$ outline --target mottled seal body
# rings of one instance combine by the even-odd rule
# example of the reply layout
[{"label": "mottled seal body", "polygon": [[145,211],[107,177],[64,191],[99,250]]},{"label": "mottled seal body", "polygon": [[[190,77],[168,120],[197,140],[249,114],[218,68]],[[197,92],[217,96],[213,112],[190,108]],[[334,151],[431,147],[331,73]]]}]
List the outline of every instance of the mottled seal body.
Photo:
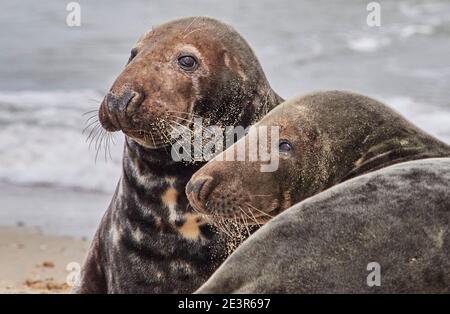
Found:
[{"label": "mottled seal body", "polygon": [[[192,205],[205,214],[233,219],[248,224],[263,223],[271,217],[299,202],[337,184],[359,175],[405,161],[436,157],[450,157],[450,147],[426,133],[385,105],[371,98],[353,93],[340,91],[327,91],[314,93],[286,101],[274,109],[252,128],[269,127],[279,127],[279,141],[275,144],[278,149],[273,156],[279,159],[278,169],[272,172],[260,172],[261,166],[265,161],[252,161],[247,158],[245,161],[223,161],[227,151],[216,157],[194,174],[187,187],[188,196]],[[239,145],[245,144],[247,157],[250,146],[248,135],[227,150],[233,152],[238,150]]]},{"label": "mottled seal body", "polygon": [[99,120],[104,130],[111,132],[121,130],[126,137],[123,161],[123,173],[111,203],[97,231],[81,273],[81,280],[73,292],[84,293],[189,293],[198,288],[218,266],[227,255],[226,237],[207,222],[189,206],[184,192],[186,183],[192,175],[204,162],[187,163],[173,160],[170,146],[173,142],[170,131],[180,127],[191,132],[195,123],[193,117],[203,118],[203,126],[216,125],[220,126],[237,125],[248,126],[256,121],[281,101],[280,97],[271,89],[255,55],[242,37],[228,25],[209,18],[196,17],[175,20],[155,28],[143,36],[132,50],[128,64],[116,80],[100,106]]},{"label": "mottled seal body", "polygon": [[[303,201],[287,210],[271,220],[242,244],[196,293],[450,293],[450,158],[433,158],[400,163],[348,180]],[[380,285],[367,285],[373,280],[374,262],[379,265]]]}]

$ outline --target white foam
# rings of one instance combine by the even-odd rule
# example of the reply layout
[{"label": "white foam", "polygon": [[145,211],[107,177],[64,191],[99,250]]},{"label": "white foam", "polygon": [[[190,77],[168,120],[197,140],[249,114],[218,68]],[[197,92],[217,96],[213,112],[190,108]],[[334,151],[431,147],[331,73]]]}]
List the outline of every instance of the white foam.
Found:
[{"label": "white foam", "polygon": [[[102,96],[97,92],[89,90],[78,91],[38,91],[0,92],[0,180],[20,184],[39,184],[61,186],[109,192],[113,191],[120,174],[120,163],[122,151],[122,143],[111,146],[112,161],[104,162],[103,151],[95,163],[95,148],[90,149],[86,140],[87,135],[82,133],[87,116],[82,114],[90,109],[96,109]],[[118,142],[122,142],[120,135],[116,135]]]},{"label": "white foam", "polygon": [[400,37],[404,38],[408,38],[413,36],[416,35],[430,35],[434,34],[434,27],[431,25],[409,25],[402,27],[399,32]]},{"label": "white foam", "polygon": [[377,37],[363,36],[365,37],[360,37],[349,39],[347,42],[349,48],[355,51],[362,52],[373,52],[380,49],[381,48],[387,46],[391,43],[390,39],[386,37]]}]

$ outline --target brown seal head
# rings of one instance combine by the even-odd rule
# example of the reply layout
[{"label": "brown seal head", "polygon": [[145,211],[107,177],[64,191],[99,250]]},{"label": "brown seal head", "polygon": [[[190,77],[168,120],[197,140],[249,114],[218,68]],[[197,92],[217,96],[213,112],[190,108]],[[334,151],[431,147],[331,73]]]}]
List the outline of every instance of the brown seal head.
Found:
[{"label": "brown seal head", "polygon": [[192,117],[203,117],[203,125],[231,126],[236,125],[247,126],[268,112],[274,103],[278,104],[282,100],[272,90],[256,57],[246,41],[231,27],[214,19],[203,17],[192,17],[179,19],[160,25],[142,36],[132,50],[128,63],[113,85],[110,91],[105,97],[99,110],[99,120],[104,129],[111,131],[121,130],[128,136],[146,148],[158,148],[170,144],[170,133],[174,127],[192,127]]},{"label": "brown seal head", "polygon": [[[334,91],[313,93],[284,102],[274,109],[253,127],[268,126],[279,126],[279,143],[278,147],[279,167],[275,172],[260,172],[261,162],[243,161],[224,161],[223,153],[217,156],[195,173],[187,186],[188,199],[196,209],[210,215],[237,219],[249,223],[263,223],[276,214],[303,200],[350,178],[394,164],[410,160],[450,156],[450,147],[427,134],[385,105],[368,97],[348,92]],[[248,143],[249,134],[227,150],[235,150],[238,144]],[[245,146],[247,157],[249,144]]]}]

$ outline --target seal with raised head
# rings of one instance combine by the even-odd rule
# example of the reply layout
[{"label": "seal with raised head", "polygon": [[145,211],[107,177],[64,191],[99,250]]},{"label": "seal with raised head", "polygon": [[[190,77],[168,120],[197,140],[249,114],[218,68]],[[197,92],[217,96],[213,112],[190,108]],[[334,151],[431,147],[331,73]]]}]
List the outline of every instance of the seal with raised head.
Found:
[{"label": "seal with raised head", "polygon": [[[209,216],[222,218],[245,224],[266,224],[239,247],[197,292],[204,293],[273,293],[386,292],[450,292],[450,234],[448,229],[450,220],[450,147],[421,130],[382,103],[368,97],[347,92],[330,91],[314,93],[290,100],[278,106],[252,128],[267,126],[279,127],[278,157],[280,166],[273,172],[260,172],[262,161],[226,161],[220,154],[198,171],[187,185],[187,192],[192,205]],[[232,151],[249,142],[248,135],[227,150]],[[381,286],[376,285],[376,268],[381,266]],[[276,215],[299,202],[301,202],[272,219]],[[250,145],[245,145],[247,157]]]},{"label": "seal with raised head", "polygon": [[187,293],[192,292],[201,285],[226,257],[226,237],[191,209],[185,195],[185,186],[191,176],[204,162],[189,163],[173,160],[171,152],[171,131],[175,128],[194,129],[194,117],[201,117],[204,128],[210,125],[248,127],[283,100],[272,90],[254,53],[244,39],[231,27],[214,19],[199,17],[179,19],[163,24],[142,36],[132,50],[128,63],[113,85],[101,104],[98,115],[102,128],[111,132],[122,130],[125,135],[125,145],[123,158],[123,172],[110,205],[104,216],[93,240],[78,283],[73,291],[80,293]]},{"label": "seal with raised head", "polygon": [[[260,172],[262,161],[226,161],[225,155],[231,153],[226,151],[218,155],[193,175],[186,190],[190,202],[196,209],[210,215],[220,216],[231,219],[235,217],[241,221],[246,219],[249,224],[261,223],[291,206],[332,186],[359,175],[401,162],[419,159],[450,156],[450,146],[429,135],[405,119],[399,114],[385,105],[368,97],[348,92],[335,91],[313,93],[287,101],[275,108],[252,128],[279,126],[279,136],[278,151],[275,156],[279,161],[278,170],[271,172]],[[235,151],[249,142],[249,134],[227,150]],[[249,156],[249,145],[245,145],[245,156]]]}]

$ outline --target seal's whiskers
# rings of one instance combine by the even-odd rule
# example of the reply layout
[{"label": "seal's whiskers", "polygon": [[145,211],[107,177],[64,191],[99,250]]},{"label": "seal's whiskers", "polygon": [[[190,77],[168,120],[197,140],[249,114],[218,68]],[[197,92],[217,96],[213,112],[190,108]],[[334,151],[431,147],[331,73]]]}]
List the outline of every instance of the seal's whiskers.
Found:
[{"label": "seal's whiskers", "polygon": [[256,224],[260,225],[260,224],[253,215],[253,218],[249,216],[241,206],[239,206],[240,211],[247,217],[251,220],[253,220]]},{"label": "seal's whiskers", "polygon": [[[247,220],[243,214],[241,212],[241,220],[242,220],[248,234],[249,237],[251,234],[250,229],[249,231]],[[243,210],[239,207],[241,210],[241,211]]]},{"label": "seal's whiskers", "polygon": [[[253,209],[257,211],[262,214],[271,218],[273,218],[273,216],[257,208],[249,203],[245,203],[246,205],[251,207]],[[251,213],[253,212],[251,211],[250,211]]]}]

